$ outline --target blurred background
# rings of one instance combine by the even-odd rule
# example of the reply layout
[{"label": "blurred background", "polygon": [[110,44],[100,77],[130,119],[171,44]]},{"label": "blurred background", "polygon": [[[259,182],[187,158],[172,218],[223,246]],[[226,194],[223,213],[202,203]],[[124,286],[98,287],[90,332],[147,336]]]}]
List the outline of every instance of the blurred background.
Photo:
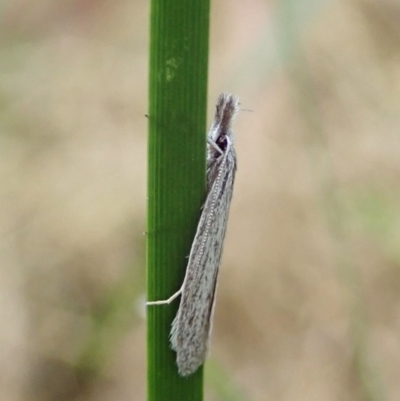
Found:
[{"label": "blurred background", "polygon": [[[219,92],[229,91],[239,96],[243,109],[234,124],[239,167],[221,269],[210,360],[206,367],[206,399],[211,401],[232,400],[360,401],[400,400],[400,2],[396,0],[216,0],[212,2],[210,54],[209,124]],[[145,400],[145,326],[144,313],[146,196],[147,82],[149,5],[147,1],[107,0],[36,1],[12,0],[0,4],[0,178],[0,392],[2,401],[128,401]]]}]

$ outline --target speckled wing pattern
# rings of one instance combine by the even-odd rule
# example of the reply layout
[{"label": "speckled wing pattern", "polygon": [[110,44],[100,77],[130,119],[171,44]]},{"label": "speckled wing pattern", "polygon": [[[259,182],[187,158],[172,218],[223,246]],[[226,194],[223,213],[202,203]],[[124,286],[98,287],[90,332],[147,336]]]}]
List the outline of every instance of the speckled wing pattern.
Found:
[{"label": "speckled wing pattern", "polygon": [[179,373],[183,376],[193,374],[206,358],[212,322],[218,273],[219,269],[231,200],[236,169],[236,156],[233,144],[234,140],[231,125],[233,118],[239,109],[238,99],[233,94],[220,94],[216,108],[215,119],[208,135],[207,164],[207,195],[190,253],[185,278],[183,284],[179,309],[173,322],[170,339],[172,348],[177,354],[176,359]]}]

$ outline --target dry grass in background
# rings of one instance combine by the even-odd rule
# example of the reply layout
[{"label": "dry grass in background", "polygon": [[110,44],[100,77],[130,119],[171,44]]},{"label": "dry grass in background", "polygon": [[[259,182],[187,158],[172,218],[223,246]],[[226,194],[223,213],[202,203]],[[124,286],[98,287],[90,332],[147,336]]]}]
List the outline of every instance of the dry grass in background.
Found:
[{"label": "dry grass in background", "polygon": [[[213,4],[209,103],[210,117],[218,93],[227,90],[240,96],[243,107],[253,111],[240,113],[235,126],[239,167],[220,280],[211,359],[207,368],[207,400],[397,400],[400,396],[398,376],[400,361],[400,220],[399,215],[400,175],[400,4],[396,1],[350,0],[315,2],[274,2],[251,0],[244,7],[241,1],[217,1]],[[146,177],[146,135],[148,2],[110,1],[66,2],[13,0],[2,6],[0,79],[1,102],[0,283],[0,398],[8,401],[93,400],[145,400],[145,326],[143,314]]]}]

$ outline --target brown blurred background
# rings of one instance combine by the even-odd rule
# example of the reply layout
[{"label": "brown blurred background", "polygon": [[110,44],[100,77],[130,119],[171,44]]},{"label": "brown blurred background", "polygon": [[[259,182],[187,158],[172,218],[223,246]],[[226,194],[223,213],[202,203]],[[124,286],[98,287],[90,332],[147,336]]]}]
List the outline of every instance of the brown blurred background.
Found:
[{"label": "brown blurred background", "polygon": [[[242,107],[253,111],[239,113],[235,127],[239,166],[220,279],[211,356],[206,368],[206,400],[244,400],[323,401],[400,400],[400,0],[215,0],[212,5],[210,56],[209,121],[219,92],[227,90],[240,96]],[[0,181],[0,399],[10,401],[128,401],[145,400],[145,345],[144,296],[145,275],[146,131],[149,3],[145,1],[107,0],[38,1],[12,0],[0,5]]]}]

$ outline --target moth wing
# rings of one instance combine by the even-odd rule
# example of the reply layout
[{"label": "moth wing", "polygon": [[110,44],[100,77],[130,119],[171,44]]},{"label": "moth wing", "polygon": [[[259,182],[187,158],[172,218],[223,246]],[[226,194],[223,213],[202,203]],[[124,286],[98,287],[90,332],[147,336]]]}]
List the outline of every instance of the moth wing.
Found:
[{"label": "moth wing", "polygon": [[172,325],[171,336],[171,348],[177,352],[177,363],[179,372],[183,377],[192,373],[205,361],[211,328],[217,278],[222,252],[222,246],[225,235],[236,167],[236,158],[233,147],[208,171],[208,195],[203,208],[190,254],[184,282],[180,305]]}]

